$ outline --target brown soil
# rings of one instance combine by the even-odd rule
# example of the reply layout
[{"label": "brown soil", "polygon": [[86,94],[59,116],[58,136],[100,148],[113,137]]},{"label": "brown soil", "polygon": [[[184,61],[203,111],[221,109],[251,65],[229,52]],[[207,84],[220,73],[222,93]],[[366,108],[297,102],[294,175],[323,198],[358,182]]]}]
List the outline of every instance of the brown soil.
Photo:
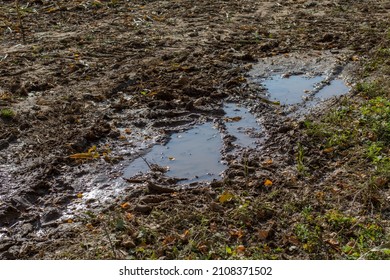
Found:
[{"label": "brown soil", "polygon": [[[172,214],[173,209],[197,211],[202,208],[220,213],[224,207],[215,203],[225,183],[232,193],[238,192],[244,183],[248,187],[248,200],[253,201],[270,190],[255,188],[257,183],[269,179],[278,191],[272,203],[257,213],[258,219],[251,220],[253,232],[260,231],[260,242],[267,240],[267,245],[287,249],[277,258],[343,258],[340,252],[329,248],[336,245],[331,236],[327,236],[329,250],[320,253],[316,250],[298,250],[298,241],[288,232],[281,233],[287,226],[281,223],[289,211],[281,206],[287,201],[320,207],[322,197],[313,205],[313,197],[323,195],[327,180],[338,181],[337,162],[327,162],[322,157],[308,159],[316,175],[307,179],[300,177],[295,168],[297,143],[304,141],[299,121],[280,112],[280,108],[256,98],[262,90],[249,82],[247,74],[254,64],[262,58],[298,56],[337,56],[343,65],[364,56],[379,43],[389,23],[390,5],[388,1],[352,1],[344,0],[322,1],[257,1],[253,0],[197,1],[182,0],[168,1],[71,1],[20,1],[21,26],[14,1],[2,1],[0,8],[0,109],[11,108],[15,115],[0,118],[0,259],[63,258],[95,258],[80,247],[80,234],[90,222],[83,216],[87,208],[96,212],[127,208],[122,204],[127,201],[133,210],[143,224],[153,209]],[[160,175],[150,175],[137,183],[129,183],[121,178],[124,165],[135,157],[141,142],[149,144],[154,139],[195,123],[204,117],[212,118],[219,115],[218,109],[225,98],[230,98],[257,108],[266,132],[263,148],[253,152],[245,159],[239,152],[231,159],[226,176],[230,181],[192,186],[191,190],[180,190],[173,195],[163,190],[147,189],[143,183],[155,176],[157,181],[164,182]],[[91,190],[120,181],[123,191],[103,205],[91,206],[96,198],[80,202]],[[78,255],[69,255],[64,253],[71,244]],[[217,230],[224,230],[222,221],[214,221]],[[209,245],[198,245],[200,252]],[[341,185],[336,190],[343,192],[346,187]],[[249,254],[248,258],[267,257]],[[250,177],[245,173],[249,165]],[[348,202],[339,207],[350,207]],[[88,152],[95,145],[97,150]],[[114,257],[102,254],[103,258]],[[172,258],[181,256],[167,255]]]}]

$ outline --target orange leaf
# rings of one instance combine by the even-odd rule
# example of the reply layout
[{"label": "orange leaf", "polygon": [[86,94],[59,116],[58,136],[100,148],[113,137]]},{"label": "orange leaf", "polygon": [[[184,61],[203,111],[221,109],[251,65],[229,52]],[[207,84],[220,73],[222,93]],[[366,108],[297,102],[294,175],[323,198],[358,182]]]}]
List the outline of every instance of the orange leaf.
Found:
[{"label": "orange leaf", "polygon": [[259,230],[258,233],[260,240],[266,240],[268,238],[270,231],[268,230]]},{"label": "orange leaf", "polygon": [[244,235],[244,234],[241,229],[239,230],[232,230],[228,233],[233,237],[235,237],[239,239],[243,237]]},{"label": "orange leaf", "polygon": [[267,159],[269,160],[265,160],[263,163],[264,166],[268,166],[273,164],[273,160],[271,159]]},{"label": "orange leaf", "polygon": [[244,245],[239,245],[239,247],[238,245],[236,249],[237,253],[244,253],[246,248],[245,247]]},{"label": "orange leaf", "polygon": [[125,216],[126,216],[126,219],[130,221],[131,220],[135,217],[134,216],[132,213],[127,212]]},{"label": "orange leaf", "polygon": [[267,179],[266,179],[264,183],[265,186],[272,186],[273,184],[273,182],[271,180]]},{"label": "orange leaf", "polygon": [[124,209],[126,209],[130,207],[130,204],[128,202],[124,202],[126,203],[121,204],[121,208]]}]

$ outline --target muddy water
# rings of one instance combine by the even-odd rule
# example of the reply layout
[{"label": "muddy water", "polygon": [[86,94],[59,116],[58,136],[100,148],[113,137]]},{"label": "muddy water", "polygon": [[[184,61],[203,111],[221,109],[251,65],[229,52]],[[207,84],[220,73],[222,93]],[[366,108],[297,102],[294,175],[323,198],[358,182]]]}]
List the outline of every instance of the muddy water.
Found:
[{"label": "muddy water", "polygon": [[321,82],[322,78],[321,76],[309,77],[302,75],[298,75],[287,77],[287,78],[280,75],[276,75],[264,81],[263,84],[266,87],[271,101],[279,101],[283,105],[290,105],[299,103],[303,102],[303,97],[314,89],[317,83]]},{"label": "muddy water", "polygon": [[225,168],[220,159],[220,153],[222,146],[222,141],[219,131],[213,126],[211,121],[203,124],[196,126],[189,130],[171,135],[170,141],[165,145],[155,145],[150,152],[143,157],[140,157],[133,161],[125,170],[124,177],[132,177],[138,174],[147,173],[150,169],[148,165],[156,164],[168,170],[165,175],[178,178],[185,178],[184,182],[202,181],[216,179],[220,178],[220,174]]},{"label": "muddy water", "polygon": [[330,98],[348,93],[349,89],[343,80],[339,78],[336,78],[330,81],[326,76],[317,76],[311,77],[303,75],[295,75],[287,77],[283,77],[282,75],[277,75],[265,80],[262,83],[265,87],[270,100],[280,102],[281,105],[292,105],[302,103],[308,100],[312,101],[306,105],[315,106],[319,101],[323,101]]},{"label": "muddy water", "polygon": [[237,139],[233,143],[241,147],[246,147],[255,148],[259,143],[259,139],[261,136],[261,130],[259,124],[254,115],[249,112],[245,107],[240,107],[233,103],[226,103],[223,107],[226,114],[224,120],[226,128],[228,134],[233,136]]},{"label": "muddy water", "polygon": [[330,98],[336,96],[342,95],[348,93],[350,89],[345,83],[342,79],[334,79],[327,85],[320,90],[315,94],[315,99],[320,100],[325,100]]},{"label": "muddy water", "polygon": [[164,145],[156,145],[146,154],[135,159],[124,171],[124,177],[129,178],[149,172],[152,165],[157,165],[166,171],[166,175],[171,177],[180,178],[182,183],[188,183],[204,181],[211,181],[214,179],[221,179],[223,172],[227,167],[222,160],[225,145],[223,138],[227,138],[234,139],[233,143],[235,147],[246,148],[255,148],[258,144],[261,133],[260,127],[255,117],[245,108],[233,103],[224,103],[223,108],[225,115],[222,119],[215,118],[215,122],[220,124],[217,129],[212,122],[208,122],[195,126],[188,130],[178,133],[172,134],[169,141]]}]

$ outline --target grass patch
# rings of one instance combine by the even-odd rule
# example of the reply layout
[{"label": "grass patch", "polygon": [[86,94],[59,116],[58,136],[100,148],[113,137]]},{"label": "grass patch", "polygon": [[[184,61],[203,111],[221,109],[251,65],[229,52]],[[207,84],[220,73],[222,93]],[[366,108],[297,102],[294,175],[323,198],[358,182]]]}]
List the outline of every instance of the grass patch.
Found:
[{"label": "grass patch", "polygon": [[5,108],[0,110],[0,117],[4,119],[10,119],[14,118],[15,114],[16,115],[14,111],[13,110],[8,108]]}]

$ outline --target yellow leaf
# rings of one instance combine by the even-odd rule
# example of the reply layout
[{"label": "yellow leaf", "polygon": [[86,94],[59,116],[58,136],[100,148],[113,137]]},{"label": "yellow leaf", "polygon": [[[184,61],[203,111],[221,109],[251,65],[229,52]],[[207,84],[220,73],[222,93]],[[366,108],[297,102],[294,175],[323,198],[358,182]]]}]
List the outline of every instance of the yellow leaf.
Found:
[{"label": "yellow leaf", "polygon": [[222,194],[219,198],[219,202],[222,203],[229,201],[234,197],[234,195],[228,192],[226,192]]},{"label": "yellow leaf", "polygon": [[89,222],[86,226],[89,230],[93,230],[94,228],[94,226],[90,223]]},{"label": "yellow leaf", "polygon": [[125,216],[126,216],[126,219],[130,221],[131,220],[135,217],[134,216],[132,213],[127,212]]},{"label": "yellow leaf", "polygon": [[273,182],[271,180],[267,179],[266,181],[265,179],[264,185],[267,186],[272,186],[273,184]]},{"label": "yellow leaf", "polygon": [[93,156],[89,153],[78,153],[68,156],[73,159],[91,159],[92,157]]},{"label": "yellow leaf", "polygon": [[325,153],[330,153],[334,151],[334,147],[329,147],[331,148],[327,148],[322,151]]},{"label": "yellow leaf", "polygon": [[77,198],[82,198],[83,196],[83,194],[82,193],[78,193],[77,196]]},{"label": "yellow leaf", "polygon": [[67,222],[68,223],[73,223],[73,220],[72,219],[68,219]]},{"label": "yellow leaf", "polygon": [[170,160],[173,161],[175,160],[175,158],[171,156],[167,158]]},{"label": "yellow leaf", "polygon": [[264,166],[268,166],[273,164],[273,160],[272,159],[268,159],[264,161],[263,164]]},{"label": "yellow leaf", "polygon": [[239,116],[234,116],[236,117],[228,117],[224,119],[226,122],[238,122],[243,118]]},{"label": "yellow leaf", "polygon": [[188,237],[190,233],[190,231],[189,230],[185,230],[183,234],[181,236],[180,234],[180,238],[183,240],[186,240]]},{"label": "yellow leaf", "polygon": [[92,147],[88,149],[88,153],[92,153],[92,152],[96,151],[96,145],[92,146]]},{"label": "yellow leaf", "polygon": [[360,60],[358,56],[357,55],[353,55],[355,56],[352,56],[351,60],[354,61],[359,61]]}]

